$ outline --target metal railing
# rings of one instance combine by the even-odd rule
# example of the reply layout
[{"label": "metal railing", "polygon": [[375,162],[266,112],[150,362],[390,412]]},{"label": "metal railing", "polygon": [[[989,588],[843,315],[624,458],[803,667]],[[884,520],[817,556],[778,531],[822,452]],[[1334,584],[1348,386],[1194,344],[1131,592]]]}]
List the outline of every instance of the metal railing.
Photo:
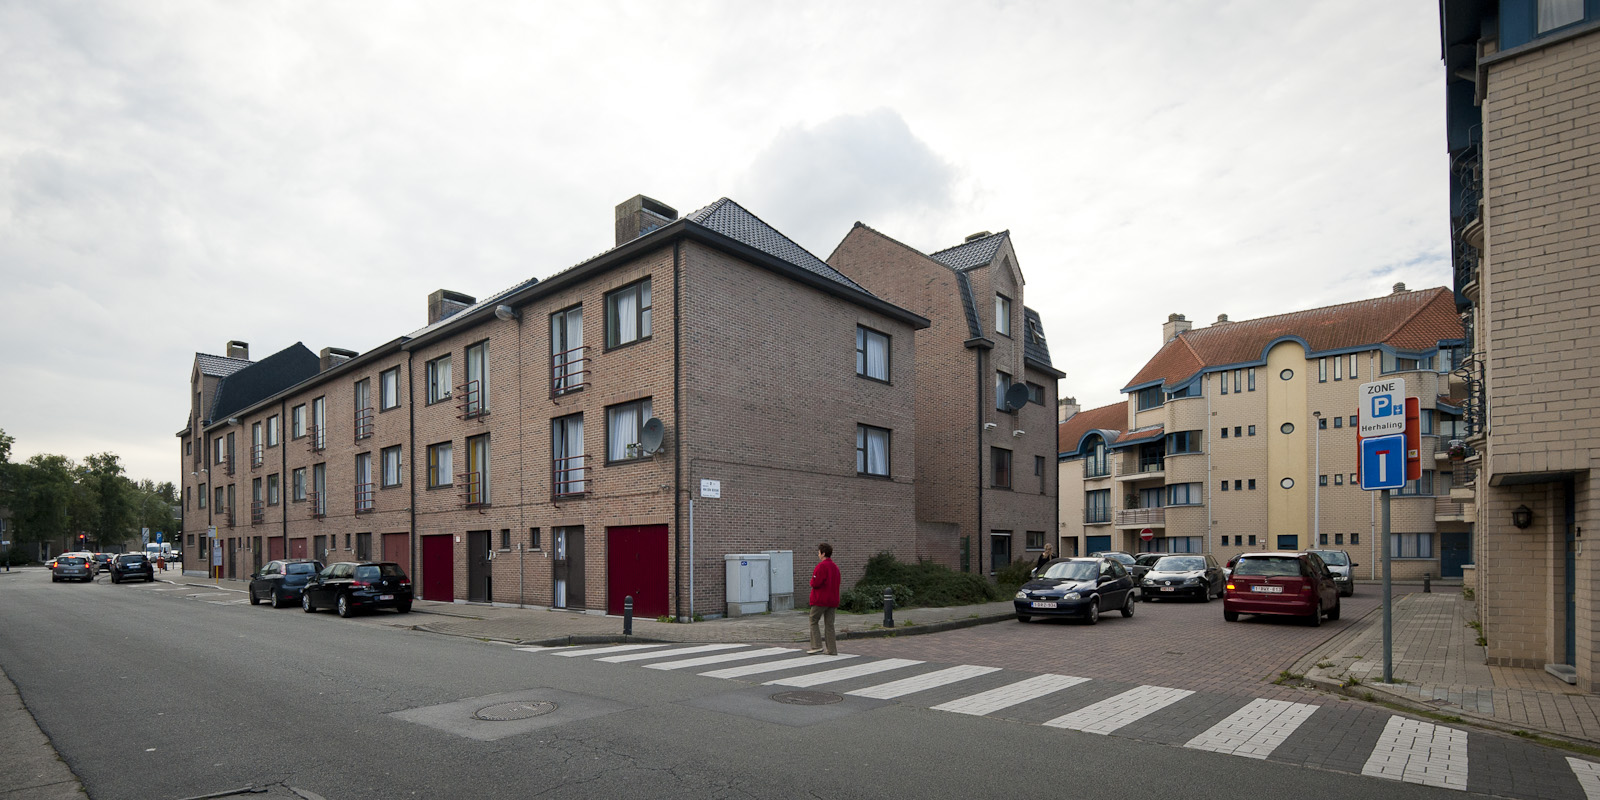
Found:
[{"label": "metal railing", "polygon": [[374,510],[373,489],[374,484],[370,483],[357,484],[354,491],[355,510],[356,514],[370,513]]},{"label": "metal railing", "polygon": [[222,515],[223,515],[226,527],[230,528],[235,527],[235,514],[234,510],[230,508],[225,510]]},{"label": "metal railing", "polygon": [[1165,456],[1152,458],[1148,457],[1140,457],[1135,464],[1128,464],[1120,460],[1116,461],[1116,474],[1120,476],[1129,475],[1147,475],[1156,476],[1164,472]]},{"label": "metal railing", "polygon": [[586,490],[586,474],[585,455],[566,456],[553,459],[552,493],[554,497],[564,497],[584,494]]},{"label": "metal railing", "polygon": [[1435,498],[1435,517],[1461,517],[1465,516],[1468,503],[1461,501],[1452,500],[1447,497],[1440,496]]},{"label": "metal railing", "polygon": [[1083,466],[1083,478],[1088,479],[1105,477],[1111,475],[1111,467],[1108,459],[1101,459],[1091,458],[1085,460]]},{"label": "metal railing", "polygon": [[315,425],[311,425],[308,429],[308,434],[307,447],[310,452],[320,452],[324,450],[326,445],[325,438],[326,431],[325,426]]},{"label": "metal railing", "polygon": [[367,407],[355,411],[354,422],[355,440],[358,441],[373,436],[375,423],[375,413],[373,408]]},{"label": "metal railing", "polygon": [[225,458],[223,463],[225,474],[230,476],[235,475],[235,464],[231,452],[228,457]]},{"label": "metal railing", "polygon": [[252,471],[260,468],[264,462],[264,449],[262,444],[255,444],[252,446],[251,459],[251,465]]},{"label": "metal railing", "polygon": [[588,369],[587,346],[578,346],[551,356],[551,396],[555,397],[563,394],[580,390],[588,385]]},{"label": "metal railing", "polygon": [[459,493],[464,507],[469,508],[476,508],[487,504],[487,488],[484,484],[483,474],[478,471],[456,474],[456,482],[460,489]]},{"label": "metal railing", "polygon": [[1482,357],[1480,353],[1471,353],[1453,370],[1453,374],[1461,380],[1465,387],[1465,398],[1462,404],[1462,414],[1461,421],[1465,429],[1464,433],[1467,438],[1477,437],[1486,431],[1488,419],[1486,393]]},{"label": "metal railing", "polygon": [[1451,202],[1452,257],[1456,292],[1460,293],[1464,287],[1476,281],[1480,257],[1479,250],[1467,241],[1466,230],[1478,221],[1482,189],[1481,149],[1477,143],[1479,135],[1473,134],[1473,144],[1464,149],[1453,158],[1450,167],[1452,197]]},{"label": "metal railing", "polygon": [[455,387],[455,393],[458,400],[457,407],[459,411],[458,418],[463,419],[469,419],[479,417],[487,413],[487,409],[482,402],[482,395],[480,381],[472,380]]},{"label": "metal railing", "polygon": [[1164,525],[1165,508],[1152,508],[1150,509],[1129,509],[1117,511],[1115,516],[1117,525]]},{"label": "metal railing", "polygon": [[1111,519],[1111,514],[1109,509],[1105,508],[1085,508],[1083,518],[1084,524],[1100,524],[1109,523]]},{"label": "metal railing", "polygon": [[323,493],[315,491],[307,491],[308,510],[312,518],[322,518],[326,516],[326,499]]},{"label": "metal railing", "polygon": [[259,525],[264,523],[264,510],[265,506],[264,501],[252,501],[251,510],[251,520],[253,525]]}]

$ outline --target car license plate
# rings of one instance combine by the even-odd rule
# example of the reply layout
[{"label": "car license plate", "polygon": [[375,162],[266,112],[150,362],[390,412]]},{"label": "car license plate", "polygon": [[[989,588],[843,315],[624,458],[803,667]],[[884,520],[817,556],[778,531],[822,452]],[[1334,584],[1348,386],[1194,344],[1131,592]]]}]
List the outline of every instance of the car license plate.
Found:
[{"label": "car license plate", "polygon": [[1058,607],[1056,602],[1035,601],[1031,604],[1033,608],[1048,609],[1054,609]]},{"label": "car license plate", "polygon": [[391,594],[379,595],[379,600],[385,601],[394,599],[394,595]]},{"label": "car license plate", "polygon": [[1170,592],[1175,591],[1174,587],[1166,586],[1160,588],[1160,591],[1166,592]]},{"label": "car license plate", "polygon": [[1282,593],[1283,590],[1281,586],[1271,585],[1257,585],[1252,587],[1252,592],[1267,593]]}]

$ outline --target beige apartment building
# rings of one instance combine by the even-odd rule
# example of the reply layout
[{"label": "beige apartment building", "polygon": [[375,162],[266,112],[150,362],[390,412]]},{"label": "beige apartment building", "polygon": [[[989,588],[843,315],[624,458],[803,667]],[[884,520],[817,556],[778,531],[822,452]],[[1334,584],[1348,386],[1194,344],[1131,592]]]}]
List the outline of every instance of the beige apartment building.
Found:
[{"label": "beige apartment building", "polygon": [[1404,378],[1408,396],[1419,398],[1422,474],[1393,495],[1391,543],[1395,577],[1459,576],[1471,557],[1472,506],[1450,499],[1455,470],[1447,443],[1459,436],[1461,406],[1450,395],[1449,377],[1463,334],[1451,292],[1444,287],[1412,292],[1397,284],[1392,295],[1235,323],[1224,316],[1198,330],[1182,315],[1173,313],[1163,325],[1161,347],[1123,389],[1126,401],[1081,412],[1068,400],[1058,427],[1061,493],[1060,550],[1066,556],[1104,550],[1213,553],[1222,561],[1243,552],[1321,547],[1346,550],[1359,565],[1357,579],[1377,577],[1381,556],[1376,492],[1361,491],[1357,477],[1357,388],[1362,383],[1389,376]]},{"label": "beige apartment building", "polygon": [[1600,5],[1582,0],[1445,0],[1441,4],[1441,43],[1446,69],[1446,110],[1456,302],[1468,324],[1471,357],[1461,366],[1467,396],[1465,441],[1472,478],[1458,481],[1458,493],[1476,506],[1476,598],[1490,665],[1543,668],[1589,692],[1600,690],[1600,554],[1585,545],[1584,532],[1597,530],[1593,460],[1600,447],[1595,427],[1600,410],[1600,212]]}]

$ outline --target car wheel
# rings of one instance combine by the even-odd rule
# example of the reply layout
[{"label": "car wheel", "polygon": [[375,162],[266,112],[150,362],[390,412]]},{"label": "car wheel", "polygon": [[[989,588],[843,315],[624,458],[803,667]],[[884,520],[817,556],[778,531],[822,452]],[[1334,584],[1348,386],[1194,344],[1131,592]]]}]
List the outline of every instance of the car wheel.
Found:
[{"label": "car wheel", "polygon": [[1314,609],[1306,623],[1313,627],[1318,627],[1322,624],[1323,612],[1322,606],[1319,600],[1316,604]]},{"label": "car wheel", "polygon": [[307,613],[312,613],[316,611],[308,592],[303,592],[301,604],[303,611]]},{"label": "car wheel", "polygon": [[52,582],[59,582],[60,580],[59,576],[52,575]]},{"label": "car wheel", "polygon": [[338,615],[342,618],[347,618],[351,616],[353,612],[347,595],[341,594],[338,598],[336,604],[336,610]]},{"label": "car wheel", "polygon": [[1327,615],[1328,620],[1332,621],[1336,621],[1340,619],[1343,604],[1336,600],[1336,602],[1332,610]]},{"label": "car wheel", "polygon": [[412,608],[412,601],[404,601],[397,604],[396,607],[397,612],[402,614],[410,612]]},{"label": "car wheel", "polygon": [[1015,619],[1020,623],[1028,623],[1031,619],[1031,617],[1027,615],[1017,614]]},{"label": "car wheel", "polygon": [[1097,624],[1099,620],[1099,607],[1098,598],[1091,599],[1086,618],[1086,624],[1091,625]]},{"label": "car wheel", "polygon": [[1224,620],[1227,622],[1237,622],[1239,618],[1239,612],[1225,610],[1223,613]]},{"label": "car wheel", "polygon": [[111,575],[111,581],[114,585],[120,583],[119,577],[115,575]]},{"label": "car wheel", "polygon": [[1131,618],[1135,612],[1134,602],[1131,592],[1125,601],[1123,608],[1121,609],[1121,613],[1124,618]]},{"label": "car wheel", "polygon": [[275,609],[280,608],[284,605],[281,595],[278,590],[274,589],[271,593],[270,598],[271,607]]},{"label": "car wheel", "polygon": [[1210,584],[1205,584],[1202,588],[1202,592],[1199,601],[1202,603],[1208,603],[1212,598]]},{"label": "car wheel", "polygon": [[250,589],[248,592],[248,597],[250,605],[259,605],[261,601],[254,590]]}]

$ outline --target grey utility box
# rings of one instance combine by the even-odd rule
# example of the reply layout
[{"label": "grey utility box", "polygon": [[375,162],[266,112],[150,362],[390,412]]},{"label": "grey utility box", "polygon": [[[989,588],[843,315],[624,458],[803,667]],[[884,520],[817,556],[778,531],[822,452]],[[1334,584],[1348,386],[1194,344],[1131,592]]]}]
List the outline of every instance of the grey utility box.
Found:
[{"label": "grey utility box", "polygon": [[775,612],[794,610],[794,578],[793,551],[783,550],[764,551],[770,562],[770,609]]},{"label": "grey utility box", "polygon": [[767,553],[751,554],[725,554],[727,615],[733,617],[767,612],[770,593],[770,559]]}]

